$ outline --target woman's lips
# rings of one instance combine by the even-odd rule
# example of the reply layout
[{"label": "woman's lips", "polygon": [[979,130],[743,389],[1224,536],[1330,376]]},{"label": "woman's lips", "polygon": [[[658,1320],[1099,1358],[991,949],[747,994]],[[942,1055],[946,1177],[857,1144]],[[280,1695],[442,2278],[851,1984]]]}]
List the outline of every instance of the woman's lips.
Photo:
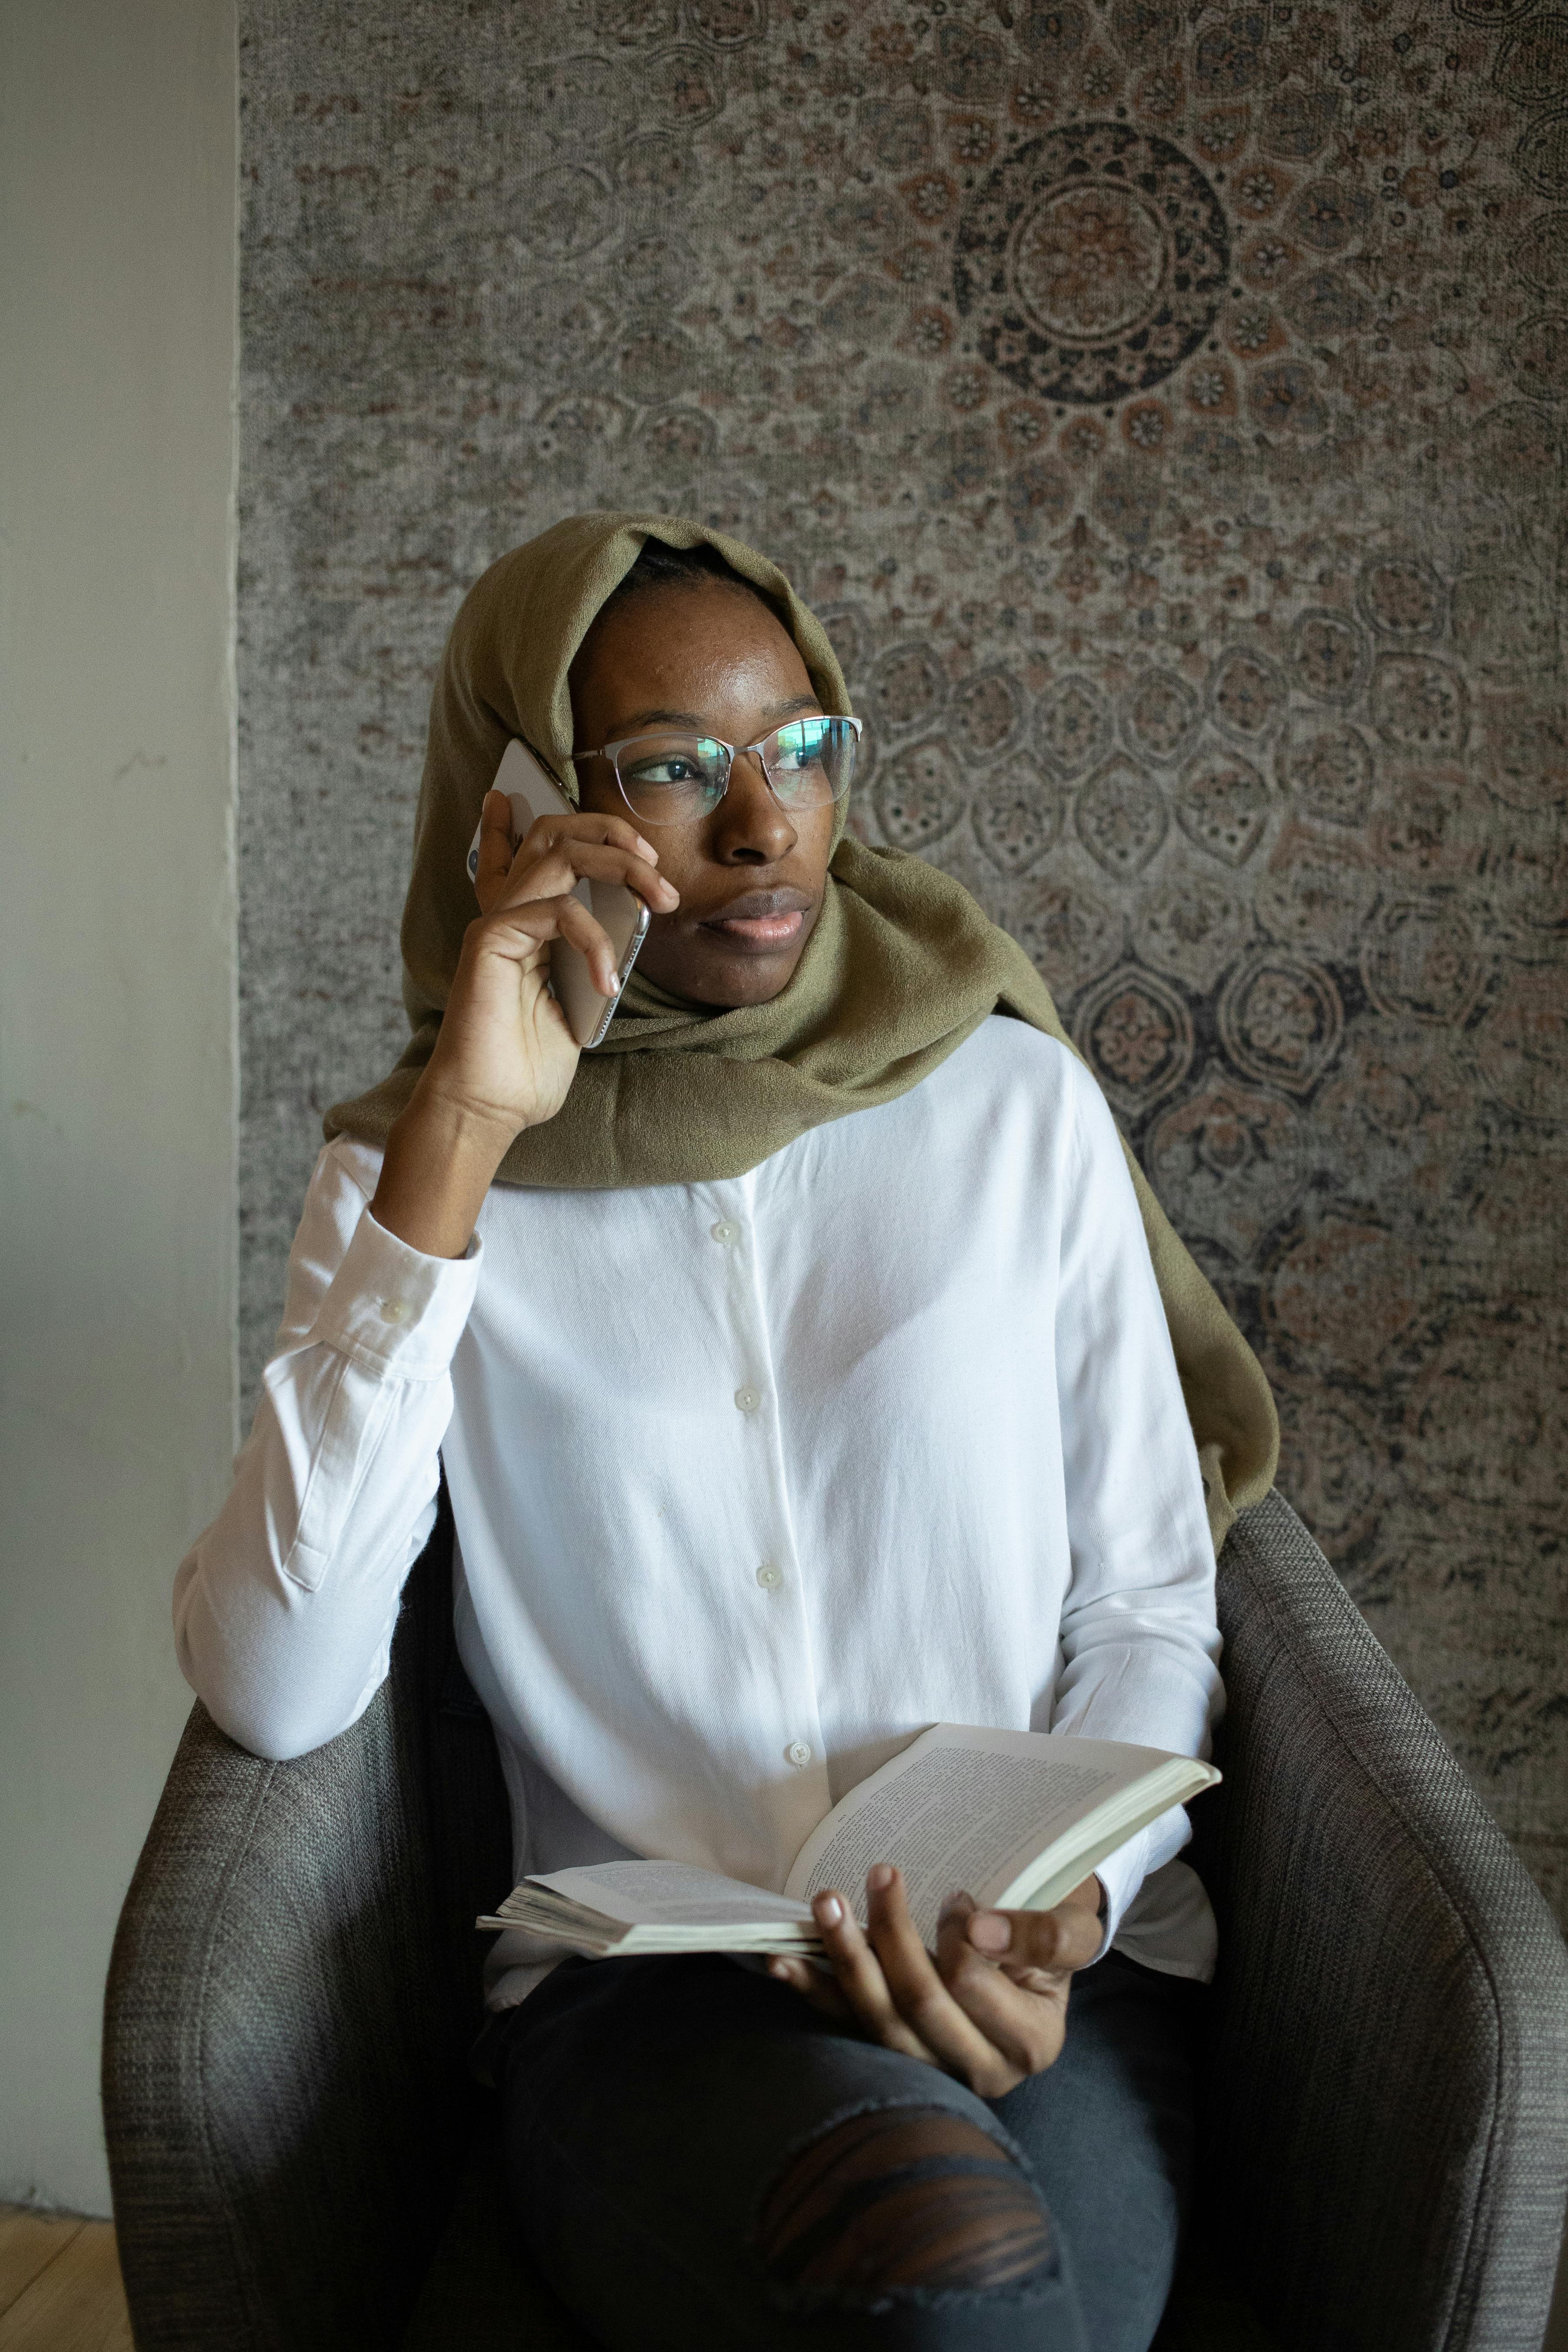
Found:
[{"label": "woman's lips", "polygon": [[813,902],[808,895],[796,887],[785,886],[737,894],[726,910],[709,917],[700,928],[720,934],[731,947],[772,953],[791,945],[800,939]]},{"label": "woman's lips", "polygon": [[725,918],[713,920],[705,927],[735,940],[761,946],[775,947],[784,945],[797,938],[805,921],[804,911],[798,908],[785,912],[745,918]]}]

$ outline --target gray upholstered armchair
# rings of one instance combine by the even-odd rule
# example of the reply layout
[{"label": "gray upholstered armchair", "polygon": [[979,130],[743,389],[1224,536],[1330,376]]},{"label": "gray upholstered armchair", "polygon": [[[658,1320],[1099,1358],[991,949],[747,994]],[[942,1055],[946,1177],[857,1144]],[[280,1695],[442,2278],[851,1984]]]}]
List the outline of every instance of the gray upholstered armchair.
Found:
[{"label": "gray upholstered armchair", "polygon": [[[450,1631],[450,1528],[446,1509],[409,1583],[388,1684],[358,1726],[324,1749],[287,1766],[252,1759],[194,1710],[123,1911],[108,1989],[103,2095],[121,2260],[140,2352],[304,2352],[486,2342],[541,2352],[587,2344],[521,2257],[505,2223],[483,2096],[466,2081],[464,2050],[478,2024],[481,1941],[470,1923],[510,1880],[505,1803],[491,1734],[458,1668]],[[1312,2347],[1312,2352],[1533,2352],[1542,2342],[1568,2186],[1568,1955],[1538,1894],[1289,1506],[1274,1496],[1237,1523],[1219,1579],[1229,1694],[1225,1788],[1197,1810],[1202,1868],[1220,1915],[1223,1961],[1213,2001],[1200,2221],[1161,2342],[1176,2352]]]}]

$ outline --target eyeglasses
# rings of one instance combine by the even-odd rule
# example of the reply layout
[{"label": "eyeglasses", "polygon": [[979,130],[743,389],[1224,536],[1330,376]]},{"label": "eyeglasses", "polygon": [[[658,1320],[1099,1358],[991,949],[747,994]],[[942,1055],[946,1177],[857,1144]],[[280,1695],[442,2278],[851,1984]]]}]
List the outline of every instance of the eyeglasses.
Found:
[{"label": "eyeglasses", "polygon": [[728,791],[734,761],[754,755],[775,801],[789,814],[836,802],[850,790],[863,723],[853,717],[810,717],[785,724],[754,744],[737,747],[715,738],[664,729],[611,743],[576,758],[604,758],[612,763],[622,798],[640,824],[655,826],[693,823],[710,814]]}]

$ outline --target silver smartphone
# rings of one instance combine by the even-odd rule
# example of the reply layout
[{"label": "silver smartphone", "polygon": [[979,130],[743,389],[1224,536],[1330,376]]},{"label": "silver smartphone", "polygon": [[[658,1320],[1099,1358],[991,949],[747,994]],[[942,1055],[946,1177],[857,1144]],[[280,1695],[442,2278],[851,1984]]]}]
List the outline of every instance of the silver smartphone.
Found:
[{"label": "silver smartphone", "polygon": [[[576,896],[591,911],[608,935],[616,961],[615,992],[606,997],[593,980],[587,958],[558,937],[551,947],[551,985],[578,1046],[588,1051],[601,1044],[649,928],[648,906],[625,885],[584,878],[576,884]],[[509,742],[491,786],[507,796],[510,808],[514,850],[539,816],[577,814],[573,805],[521,740]],[[468,858],[468,879],[477,880],[480,831],[477,828]]]}]

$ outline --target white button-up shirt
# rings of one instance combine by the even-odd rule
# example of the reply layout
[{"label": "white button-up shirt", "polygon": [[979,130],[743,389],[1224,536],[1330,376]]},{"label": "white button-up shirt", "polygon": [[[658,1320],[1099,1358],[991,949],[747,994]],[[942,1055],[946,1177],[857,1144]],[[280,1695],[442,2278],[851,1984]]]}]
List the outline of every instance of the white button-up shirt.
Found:
[{"label": "white button-up shirt", "polygon": [[[631,1853],[681,1859],[775,1889],[830,1804],[932,1721],[1067,1731],[1203,1753],[1221,1700],[1212,1552],[1199,1469],[1134,1195],[1110,1114],[1091,1079],[1057,1042],[997,1016],[900,1098],[812,1129],[739,1180],[609,1192],[492,1187],[464,1260],[425,1257],[369,1215],[380,1153],[341,1138],[319,1160],[291,1258],[285,1318],[228,1502],[178,1570],[174,1617],[181,1665],[219,1724],[254,1752],[287,1759],[352,1725],[385,1676],[401,1584],[430,1532],[444,1457],[458,1539],[458,1650],[494,1725],[512,1806],[516,1875]],[[1188,1833],[1178,1809],[1103,1864],[1110,1938],[1147,1964],[1197,1977],[1212,1969],[1213,1923],[1195,1878],[1172,1860]],[[491,1998],[517,1999],[539,1972],[506,1951]]]}]

